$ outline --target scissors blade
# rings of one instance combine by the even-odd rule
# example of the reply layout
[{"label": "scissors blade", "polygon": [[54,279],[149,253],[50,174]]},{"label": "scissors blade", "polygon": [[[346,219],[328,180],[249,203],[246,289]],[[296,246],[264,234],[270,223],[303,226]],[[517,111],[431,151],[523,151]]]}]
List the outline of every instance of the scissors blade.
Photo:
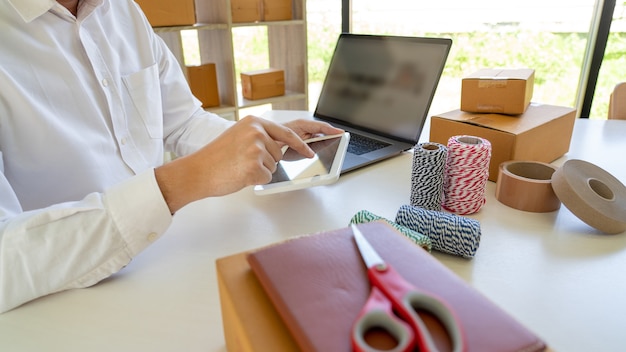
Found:
[{"label": "scissors blade", "polygon": [[375,266],[385,265],[385,261],[381,258],[371,245],[366,239],[362,233],[355,224],[351,224],[351,226],[357,246],[365,263],[367,268],[371,268]]}]

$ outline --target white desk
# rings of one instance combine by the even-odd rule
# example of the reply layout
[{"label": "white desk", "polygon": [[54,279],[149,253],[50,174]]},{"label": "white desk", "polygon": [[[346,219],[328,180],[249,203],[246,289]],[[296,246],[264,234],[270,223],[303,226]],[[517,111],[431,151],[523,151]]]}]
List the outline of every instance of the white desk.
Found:
[{"label": "white desk", "polygon": [[[214,262],[220,257],[269,244],[296,235],[344,227],[354,213],[363,208],[393,220],[399,207],[409,202],[412,155],[405,154],[344,176],[334,185],[258,198],[250,188],[224,198],[202,200],[180,211],[167,235],[143,253],[118,274],[91,288],[69,291],[42,298],[0,316],[0,351],[225,351]],[[583,223],[564,207],[553,213],[526,213],[504,206],[494,198],[495,184],[490,182],[487,189],[488,203],[473,217],[481,221],[482,237],[475,259],[469,260],[434,252],[437,258],[540,336],[556,351],[622,351],[626,345],[626,234],[604,235]],[[565,158],[579,158],[592,162],[610,172],[624,182],[626,178],[626,121],[599,121],[579,120],[576,124],[571,150]]]}]

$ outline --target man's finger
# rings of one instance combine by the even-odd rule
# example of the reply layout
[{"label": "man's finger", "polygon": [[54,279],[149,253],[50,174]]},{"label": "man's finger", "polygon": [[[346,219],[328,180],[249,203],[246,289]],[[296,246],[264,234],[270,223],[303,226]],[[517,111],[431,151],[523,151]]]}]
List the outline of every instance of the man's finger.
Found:
[{"label": "man's finger", "polygon": [[311,120],[299,119],[301,120],[296,120],[285,123],[284,125],[290,128],[300,135],[303,138],[309,138],[306,136],[312,137],[318,134],[330,135],[334,135],[343,133],[345,131],[343,129],[337,128],[325,122]]},{"label": "man's finger", "polygon": [[280,125],[266,120],[262,122],[263,126],[270,137],[277,142],[281,142],[287,145],[302,155],[306,157],[313,157],[314,153],[312,149],[291,129],[285,126]]}]

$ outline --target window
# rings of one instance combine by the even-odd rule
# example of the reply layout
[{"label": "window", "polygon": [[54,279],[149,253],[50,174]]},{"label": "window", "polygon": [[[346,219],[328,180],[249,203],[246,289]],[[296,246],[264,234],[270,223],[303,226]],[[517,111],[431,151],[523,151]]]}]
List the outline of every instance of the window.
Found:
[{"label": "window", "polygon": [[307,21],[308,55],[309,107],[312,112],[315,109],[323,81],[325,77],[335,46],[338,37],[341,32],[341,15],[342,9],[340,0],[311,0],[307,2]]},{"label": "window", "polygon": [[[357,33],[363,33],[420,36],[442,36],[452,38],[454,42],[446,68],[431,108],[431,113],[438,113],[459,108],[461,78],[480,68],[491,67],[526,67],[535,69],[535,83],[533,101],[553,105],[575,106],[596,0],[523,0],[511,1],[489,0],[444,0],[437,2],[428,2],[409,0],[351,0],[351,31]],[[325,72],[323,60],[330,58],[336,37],[341,27],[336,18],[341,12],[341,0],[317,0],[308,2],[309,40],[309,80],[312,85],[321,80],[319,72]],[[606,118],[609,92],[617,81],[626,81],[626,42],[624,12],[624,2],[616,6],[612,30],[600,74],[590,117],[599,119]],[[310,88],[312,105],[316,100],[315,90]]]}]

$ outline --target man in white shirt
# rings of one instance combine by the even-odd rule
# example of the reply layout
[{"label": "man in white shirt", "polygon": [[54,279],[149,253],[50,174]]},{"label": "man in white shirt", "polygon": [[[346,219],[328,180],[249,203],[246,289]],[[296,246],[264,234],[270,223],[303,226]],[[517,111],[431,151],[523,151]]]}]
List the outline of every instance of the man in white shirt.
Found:
[{"label": "man in white shirt", "polygon": [[[312,152],[301,140],[316,134],[334,134],[342,131],[311,120],[279,125],[254,117],[246,117],[235,124],[202,110],[199,101],[192,96],[179,64],[153,30],[133,0],[0,0],[0,313],[38,297],[63,290],[90,286],[118,271],[142,250],[163,234],[171,222],[172,214],[190,202],[203,198],[229,194],[250,185],[268,182],[281,156],[280,147],[286,143],[308,157]],[[163,166],[163,151],[172,151],[181,157]]]}]

